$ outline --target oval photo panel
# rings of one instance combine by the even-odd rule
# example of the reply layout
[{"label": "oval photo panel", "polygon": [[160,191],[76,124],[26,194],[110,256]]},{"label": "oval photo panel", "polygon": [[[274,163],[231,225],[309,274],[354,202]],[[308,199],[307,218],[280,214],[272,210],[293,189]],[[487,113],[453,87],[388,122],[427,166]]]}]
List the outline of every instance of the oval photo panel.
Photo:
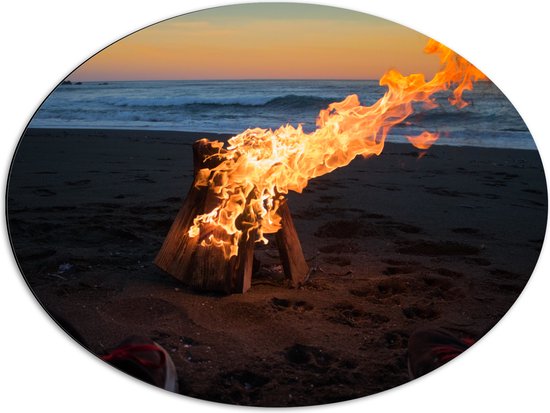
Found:
[{"label": "oval photo panel", "polygon": [[503,317],[526,285],[539,256],[546,228],[547,196],[543,166],[532,137],[517,111],[480,69],[444,45],[400,25],[362,13],[316,5],[275,3],[238,5],[210,9],[166,20],[122,38],[84,62],[53,90],[31,120],[15,153],[7,189],[7,215],[13,251],[28,285],[45,309],[73,338],[106,363],[155,386],[184,395],[222,403],[261,406],[303,406],[324,404],[366,396],[406,383],[460,357]]}]

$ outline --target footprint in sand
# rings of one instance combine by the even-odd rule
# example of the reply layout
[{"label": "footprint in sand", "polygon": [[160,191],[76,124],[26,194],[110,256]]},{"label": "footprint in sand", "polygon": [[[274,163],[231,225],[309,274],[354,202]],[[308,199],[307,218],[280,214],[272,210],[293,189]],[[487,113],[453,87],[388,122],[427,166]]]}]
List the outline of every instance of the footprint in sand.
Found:
[{"label": "footprint in sand", "polygon": [[273,380],[266,376],[252,372],[253,371],[242,369],[233,370],[219,374],[216,380],[209,391],[210,395],[205,396],[204,399],[225,403],[251,405],[260,398],[263,388]]},{"label": "footprint in sand", "polygon": [[342,197],[334,196],[321,196],[317,202],[321,203],[325,203],[329,204],[341,198]]},{"label": "footprint in sand", "polygon": [[390,266],[385,269],[382,273],[382,274],[387,275],[391,275],[408,274],[413,273],[422,267],[408,266],[401,266],[397,267],[393,266]]},{"label": "footprint in sand", "polygon": [[135,182],[152,183],[156,183],[156,181],[148,177],[150,176],[146,174],[144,175],[136,175],[136,176],[134,180]]},{"label": "footprint in sand", "polygon": [[297,343],[292,346],[285,349],[284,351],[287,361],[293,364],[308,365],[313,368],[318,367],[327,367],[334,363],[337,359],[330,353],[318,347],[304,345]]},{"label": "footprint in sand", "polygon": [[492,269],[489,271],[491,275],[495,275],[506,279],[513,280],[521,279],[522,277],[520,274],[506,270],[498,268],[494,268],[496,269]]},{"label": "footprint in sand", "polygon": [[336,256],[325,256],[327,257],[323,257],[323,261],[329,264],[331,264],[343,267],[343,266],[347,266],[351,265],[351,259],[347,258],[348,257]]},{"label": "footprint in sand", "polygon": [[64,184],[68,186],[72,186],[79,187],[88,185],[92,181],[89,179],[84,179],[80,180],[70,181],[65,181]]},{"label": "footprint in sand", "polygon": [[415,241],[403,241],[399,242],[400,246],[396,250],[398,253],[412,255],[435,256],[448,256],[471,255],[477,255],[481,250],[481,248],[466,244],[450,241],[441,241],[437,242],[425,240],[419,240]]},{"label": "footprint in sand", "polygon": [[335,243],[323,246],[319,248],[319,251],[323,253],[331,253],[335,254],[348,253],[357,253],[360,249],[357,243],[351,242],[338,242],[340,243]]},{"label": "footprint in sand", "polygon": [[[452,270],[445,268],[438,268],[434,269],[434,272],[440,275],[452,278],[460,278],[464,276],[464,274],[463,273]],[[476,259],[474,259],[470,260],[473,261],[471,262],[478,263],[478,265],[490,265],[484,262],[488,260],[474,258]],[[483,264],[479,264],[478,259],[479,260],[484,263]]]},{"label": "footprint in sand", "polygon": [[408,345],[409,334],[401,330],[393,330],[385,333],[383,339],[384,347],[391,349],[406,349]]},{"label": "footprint in sand", "polygon": [[450,230],[454,233],[461,234],[473,235],[476,235],[480,233],[480,230],[475,228],[465,227],[459,227],[457,228],[453,228]]},{"label": "footprint in sand", "polygon": [[56,192],[52,191],[48,189],[42,188],[40,188],[33,191],[32,190],[33,194],[37,195],[41,197],[48,197],[56,195]]},{"label": "footprint in sand", "polygon": [[165,199],[164,198],[163,202],[170,203],[180,203],[184,200],[180,197],[170,197]]},{"label": "footprint in sand", "polygon": [[353,306],[353,304],[346,302],[342,302],[336,304],[330,308],[331,312],[327,317],[327,320],[336,324],[344,325],[355,328],[376,328],[390,320],[386,315],[369,312],[365,312]]},{"label": "footprint in sand", "polygon": [[405,293],[411,289],[411,283],[413,279],[410,277],[394,277],[389,279],[383,280],[378,283],[374,295],[380,299],[392,297],[392,296]]},{"label": "footprint in sand", "polygon": [[457,286],[453,278],[445,277],[447,276],[431,275],[425,275],[422,279],[425,285],[421,288],[426,290],[426,296],[439,299],[449,300],[454,300],[464,298],[465,294],[463,290]]},{"label": "footprint in sand", "polygon": [[55,171],[36,171],[38,172],[34,172],[34,174],[41,175],[50,175],[57,174],[57,172]]},{"label": "footprint in sand", "polygon": [[440,312],[435,308],[433,304],[424,305],[422,304],[414,304],[414,305],[407,307],[402,310],[404,316],[408,319],[412,319],[433,320],[440,316]]},{"label": "footprint in sand", "polygon": [[270,301],[271,306],[277,310],[280,311],[292,310],[301,313],[313,310],[314,307],[305,301],[299,300],[301,301],[296,301],[274,297]]}]

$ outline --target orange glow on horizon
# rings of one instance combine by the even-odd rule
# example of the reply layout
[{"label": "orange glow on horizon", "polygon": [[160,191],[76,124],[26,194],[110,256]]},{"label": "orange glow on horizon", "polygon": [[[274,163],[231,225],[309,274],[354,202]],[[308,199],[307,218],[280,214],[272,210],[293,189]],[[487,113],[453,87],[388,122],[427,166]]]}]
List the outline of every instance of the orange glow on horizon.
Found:
[{"label": "orange glow on horizon", "polygon": [[[117,42],[95,55],[76,70],[68,79],[75,81],[200,79],[377,79],[390,68],[397,68],[404,73],[422,72],[429,76],[437,70],[438,64],[437,59],[420,53],[426,37],[405,27],[360,13],[339,10],[344,17],[340,18],[337,13],[333,19],[324,15],[292,19],[270,18],[265,15],[224,18],[224,10],[232,6],[183,16],[154,25],[133,34]],[[310,6],[312,10],[333,9],[320,6]],[[201,17],[203,13],[210,15]],[[291,9],[291,5],[284,6]]]}]

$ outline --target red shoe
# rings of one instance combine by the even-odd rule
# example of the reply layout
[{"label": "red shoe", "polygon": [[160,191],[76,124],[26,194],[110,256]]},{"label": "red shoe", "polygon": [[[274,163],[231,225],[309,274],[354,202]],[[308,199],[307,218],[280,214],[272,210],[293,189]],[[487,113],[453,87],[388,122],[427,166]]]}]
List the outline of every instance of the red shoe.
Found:
[{"label": "red shoe", "polygon": [[163,347],[148,338],[133,336],[125,340],[120,344],[105,355],[100,356],[100,358],[120,370],[132,376],[155,386],[174,392],[178,392],[178,387],[176,370],[172,359]]},{"label": "red shoe", "polygon": [[412,379],[419,377],[432,371],[458,356],[472,345],[475,341],[469,338],[460,339],[446,331],[441,329],[432,329],[430,330],[422,330],[416,331],[410,336],[408,346],[408,360],[409,374]]}]

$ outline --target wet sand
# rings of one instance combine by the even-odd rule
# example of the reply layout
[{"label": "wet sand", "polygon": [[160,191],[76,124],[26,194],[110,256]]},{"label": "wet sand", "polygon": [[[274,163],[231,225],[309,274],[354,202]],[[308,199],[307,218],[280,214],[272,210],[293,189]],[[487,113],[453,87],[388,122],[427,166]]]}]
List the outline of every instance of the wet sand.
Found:
[{"label": "wet sand", "polygon": [[333,402],[372,394],[408,382],[406,355],[407,339],[415,329],[434,326],[478,338],[496,324],[520,294],[536,264],[546,227],[547,195],[541,161],[536,151],[434,146],[423,156],[408,144],[388,144],[382,156],[356,160],[347,167],[312,181],[303,194],[290,194],[289,203],[305,255],[313,271],[306,285],[297,289],[287,287],[274,243],[257,248],[256,257],[262,263],[247,294],[226,296],[194,293],[151,264],[193,180],[191,146],[193,139],[217,135],[178,132],[29,129],[17,151],[8,187],[8,224],[17,259],[31,288],[47,310],[61,315],[78,329],[94,353],[101,353],[132,334],[149,336],[169,350],[178,370],[181,394],[220,402],[266,406],[308,405]]}]

